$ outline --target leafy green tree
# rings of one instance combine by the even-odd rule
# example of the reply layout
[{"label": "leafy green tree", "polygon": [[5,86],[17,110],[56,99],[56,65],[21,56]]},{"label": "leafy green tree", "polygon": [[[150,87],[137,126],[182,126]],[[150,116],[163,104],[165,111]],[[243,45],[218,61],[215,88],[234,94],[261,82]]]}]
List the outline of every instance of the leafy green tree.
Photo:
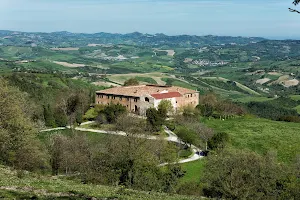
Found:
[{"label": "leafy green tree", "polygon": [[56,127],[55,119],[54,117],[53,108],[49,105],[51,104],[48,104],[43,106],[44,110],[44,115],[45,125],[48,127]]},{"label": "leafy green tree", "polygon": [[172,104],[171,101],[167,100],[161,100],[158,106],[158,108],[157,108],[159,113],[163,119],[166,119],[168,114],[172,114],[174,113],[174,109]]},{"label": "leafy green tree", "polygon": [[154,108],[150,108],[146,110],[146,112],[147,122],[151,129],[151,130],[155,131],[159,131],[160,130],[162,125],[163,125],[164,120],[161,116],[159,112]]},{"label": "leafy green tree", "polygon": [[29,170],[33,170],[43,168],[47,166],[46,159],[46,155],[44,151],[42,151],[41,145],[38,140],[36,136],[35,126],[31,119],[30,115],[32,114],[31,107],[27,105],[29,105],[26,93],[22,93],[17,89],[8,85],[8,84],[4,79],[0,78],[0,162],[17,168]]},{"label": "leafy green tree", "polygon": [[218,149],[220,149],[218,148],[223,149],[228,142],[229,140],[229,134],[225,133],[218,133],[214,135],[213,135],[211,139],[208,140],[208,149],[213,150]]},{"label": "leafy green tree", "polygon": [[111,104],[106,106],[105,106],[103,110],[101,111],[99,115],[104,114],[106,119],[108,123],[115,123],[118,117],[126,113],[126,107],[120,104]]},{"label": "leafy green tree", "polygon": [[191,144],[195,144],[197,140],[197,136],[195,132],[194,132],[188,128],[181,126],[183,127],[177,127],[175,130],[176,135],[185,143],[191,145]]},{"label": "leafy green tree", "polygon": [[124,82],[124,86],[132,86],[139,85],[139,81],[138,80],[134,78],[131,78],[129,79]]}]

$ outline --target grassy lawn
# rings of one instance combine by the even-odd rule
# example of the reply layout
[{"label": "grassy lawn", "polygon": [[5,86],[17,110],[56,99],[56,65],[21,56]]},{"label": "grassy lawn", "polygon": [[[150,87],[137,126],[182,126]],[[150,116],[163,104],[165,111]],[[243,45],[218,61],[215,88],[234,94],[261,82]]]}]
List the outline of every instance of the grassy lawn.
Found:
[{"label": "grassy lawn", "polygon": [[266,152],[271,151],[276,151],[280,162],[292,162],[300,151],[300,123],[294,123],[273,121],[265,119],[255,118],[236,118],[222,121],[215,119],[208,120],[204,120],[205,124],[219,132],[225,132],[229,134],[231,139],[230,143],[233,148],[244,149],[248,149],[256,152],[260,154],[268,153]]},{"label": "grassy lawn", "polygon": [[[74,131],[79,134],[83,134],[87,136],[88,141],[90,145],[101,145],[101,144],[105,145],[109,139],[113,138],[114,137],[124,137],[122,136],[113,135],[98,133],[86,132],[78,131]],[[47,143],[47,141],[49,141],[51,135],[58,134],[66,135],[67,136],[72,134],[72,132],[70,129],[66,129],[64,130],[60,130],[45,132],[40,132],[38,135],[39,138],[42,142]]]},{"label": "grassy lawn", "polygon": [[181,183],[190,182],[199,182],[200,179],[204,168],[205,161],[203,158],[202,160],[198,160],[193,162],[185,163],[181,164],[182,169],[186,172],[184,176],[180,180]]},{"label": "grassy lawn", "polygon": [[0,165],[0,183],[1,187],[0,192],[0,199],[57,199],[55,198],[63,199],[91,199],[94,197],[101,199],[109,199],[132,200],[141,200],[145,199],[150,200],[150,199],[161,200],[182,200],[194,199],[196,198],[183,196],[152,192],[145,192],[126,189],[119,187],[112,187],[99,185],[87,184],[82,184],[78,182],[71,180],[66,180],[58,177],[37,175],[37,174],[28,173],[22,176],[18,176],[17,172],[5,167]]}]

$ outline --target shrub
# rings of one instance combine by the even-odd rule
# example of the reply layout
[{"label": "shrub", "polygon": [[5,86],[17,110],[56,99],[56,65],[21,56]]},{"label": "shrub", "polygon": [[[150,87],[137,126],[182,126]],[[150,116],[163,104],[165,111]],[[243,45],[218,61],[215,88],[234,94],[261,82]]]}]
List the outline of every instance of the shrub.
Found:
[{"label": "shrub", "polygon": [[134,78],[131,78],[129,79],[124,82],[124,86],[130,86],[139,85],[139,81],[138,80]]},{"label": "shrub", "polygon": [[126,107],[120,104],[111,104],[106,106],[105,106],[104,110],[100,112],[100,114],[104,114],[108,123],[115,123],[118,117],[125,113],[126,113]]},{"label": "shrub", "polygon": [[96,119],[96,118],[98,115],[98,113],[95,108],[92,108],[88,110],[83,117],[84,120],[86,120],[90,121]]},{"label": "shrub", "polygon": [[212,150],[219,148],[224,148],[224,147],[229,140],[229,135],[226,133],[218,133],[214,135],[208,142],[208,147],[211,151]]}]

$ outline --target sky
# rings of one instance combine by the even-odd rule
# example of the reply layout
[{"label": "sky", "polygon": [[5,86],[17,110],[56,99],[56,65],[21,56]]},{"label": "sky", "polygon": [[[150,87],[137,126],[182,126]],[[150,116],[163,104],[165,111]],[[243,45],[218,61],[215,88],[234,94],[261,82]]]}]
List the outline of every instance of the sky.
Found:
[{"label": "sky", "polygon": [[0,0],[0,30],[9,30],[31,32],[48,32],[63,31],[87,33],[105,32],[116,33],[128,33],[137,31],[143,33],[151,33],[149,34],[161,33],[172,35],[186,34],[193,35],[215,35],[238,36],[258,36],[275,39],[300,39],[300,14],[292,13],[287,10],[290,7],[294,8],[291,0]]}]

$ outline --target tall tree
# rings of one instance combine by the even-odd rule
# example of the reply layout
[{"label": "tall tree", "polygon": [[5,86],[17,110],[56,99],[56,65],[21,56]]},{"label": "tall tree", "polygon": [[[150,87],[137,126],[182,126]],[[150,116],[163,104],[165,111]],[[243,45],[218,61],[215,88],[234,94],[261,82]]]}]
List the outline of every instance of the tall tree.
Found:
[{"label": "tall tree", "polygon": [[44,152],[41,150],[41,146],[39,142],[36,137],[36,132],[34,123],[31,120],[30,114],[33,112],[29,109],[31,108],[26,98],[27,94],[21,92],[16,88],[9,86],[7,82],[4,79],[0,78],[0,162],[22,169],[33,170],[41,167],[45,167],[46,165]]}]

